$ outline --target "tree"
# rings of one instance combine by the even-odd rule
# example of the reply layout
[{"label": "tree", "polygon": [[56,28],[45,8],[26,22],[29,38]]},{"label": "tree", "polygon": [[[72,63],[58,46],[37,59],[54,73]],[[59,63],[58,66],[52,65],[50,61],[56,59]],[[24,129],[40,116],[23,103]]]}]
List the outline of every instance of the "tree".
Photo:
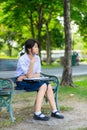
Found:
[{"label": "tree", "polygon": [[[50,41],[50,31],[51,29],[49,25],[50,25],[50,21],[54,18],[55,20],[57,16],[58,16],[61,5],[62,2],[57,0],[53,1],[54,0],[49,1],[51,0],[34,0],[32,1],[26,0],[26,2],[23,0],[7,0],[9,1],[3,0],[2,5],[2,12],[4,12],[0,15],[3,16],[2,23],[8,27],[9,28],[7,29],[12,28],[12,33],[14,32],[18,32],[15,34],[20,34],[19,38],[19,40],[21,35],[25,40],[28,37],[32,37],[38,40],[40,44],[40,50],[41,50],[43,46],[42,31],[44,24],[45,26],[45,48],[47,51],[47,61],[48,65],[50,63],[51,47],[52,46]],[[59,5],[59,8],[57,8],[57,5]],[[54,44],[56,44],[55,41]]]},{"label": "tree", "polygon": [[71,20],[73,20],[76,25],[77,23],[78,27],[78,28],[80,36],[81,37],[83,38],[83,42],[84,42],[83,45],[84,48],[84,45],[86,50],[87,44],[84,44],[85,43],[87,43],[87,0],[78,0],[74,1],[76,0],[71,0]]},{"label": "tree", "polygon": [[72,46],[71,38],[70,27],[70,0],[64,0],[64,25],[65,39],[65,48],[64,63],[64,67],[62,77],[61,84],[65,86],[68,85],[73,86],[72,75],[71,59],[72,52],[71,54]]}]

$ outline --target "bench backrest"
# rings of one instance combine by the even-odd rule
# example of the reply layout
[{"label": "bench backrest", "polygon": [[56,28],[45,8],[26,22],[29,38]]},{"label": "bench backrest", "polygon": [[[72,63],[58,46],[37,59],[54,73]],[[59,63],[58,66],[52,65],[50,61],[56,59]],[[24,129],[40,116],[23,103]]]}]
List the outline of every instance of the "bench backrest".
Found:
[{"label": "bench backrest", "polygon": [[19,60],[15,59],[0,59],[0,71],[12,71],[16,70],[17,65],[17,61]]},{"label": "bench backrest", "polygon": [[4,94],[4,95],[9,94],[9,95],[13,93],[14,91],[14,85],[11,79],[1,78],[0,79],[0,96]]}]

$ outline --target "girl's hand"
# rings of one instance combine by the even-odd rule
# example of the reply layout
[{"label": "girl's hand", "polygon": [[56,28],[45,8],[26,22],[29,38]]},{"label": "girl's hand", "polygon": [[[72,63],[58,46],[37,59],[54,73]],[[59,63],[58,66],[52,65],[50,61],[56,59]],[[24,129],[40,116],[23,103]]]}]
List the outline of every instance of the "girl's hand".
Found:
[{"label": "girl's hand", "polygon": [[36,62],[36,58],[34,56],[31,60],[30,58],[30,63],[35,63]]},{"label": "girl's hand", "polygon": [[25,78],[27,77],[24,75],[19,77],[18,76],[17,81],[21,81]]}]

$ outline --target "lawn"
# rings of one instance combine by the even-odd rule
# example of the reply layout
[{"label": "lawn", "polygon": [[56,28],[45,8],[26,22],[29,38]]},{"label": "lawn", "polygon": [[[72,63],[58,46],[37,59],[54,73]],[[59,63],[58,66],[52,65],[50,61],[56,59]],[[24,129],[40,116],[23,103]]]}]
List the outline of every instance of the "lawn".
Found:
[{"label": "lawn", "polygon": [[68,95],[73,94],[75,99],[86,100],[87,100],[87,78],[86,80],[84,76],[84,79],[82,76],[80,81],[80,76],[74,83],[76,87],[72,87],[66,86],[68,87],[61,86],[59,90],[59,99],[62,98],[67,98],[67,96],[70,96]]}]

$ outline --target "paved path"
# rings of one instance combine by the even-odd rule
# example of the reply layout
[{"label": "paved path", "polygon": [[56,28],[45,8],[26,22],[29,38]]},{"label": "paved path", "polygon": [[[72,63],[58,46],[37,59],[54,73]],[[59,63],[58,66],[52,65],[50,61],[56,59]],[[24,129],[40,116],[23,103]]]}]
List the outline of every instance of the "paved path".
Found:
[{"label": "paved path", "polygon": [[[78,66],[73,66],[72,69],[72,74],[73,76],[80,75],[87,75],[87,64],[81,64]],[[61,77],[62,76],[63,68],[64,67],[59,67],[61,68],[55,68],[49,69],[51,68],[47,69],[49,68],[46,69],[42,69],[42,72],[48,74],[53,75],[57,75],[55,76]],[[7,78],[14,77],[15,73],[14,71],[0,71],[0,77],[1,77]]]},{"label": "paved path", "polygon": [[[80,75],[87,75],[87,64],[81,64],[78,66],[73,66],[72,69],[72,74],[73,76]],[[63,67],[58,68],[46,69],[44,69],[41,71],[47,74],[50,74],[55,75],[59,77],[61,77],[63,72]]]},{"label": "paved path", "polygon": [[29,115],[29,118],[25,119],[23,122],[15,124],[11,127],[10,128],[6,128],[2,129],[0,127],[0,130],[78,130],[80,128],[84,128],[82,129],[87,130],[87,109],[86,111],[87,106],[87,102],[82,102],[84,101],[77,103],[77,101],[70,98],[69,97],[68,101],[62,101],[62,104],[60,104],[67,107],[71,106],[69,107],[74,108],[71,111],[67,110],[69,111],[65,111],[63,112],[64,118],[65,119],[60,120],[62,119],[56,119],[51,117],[49,121],[43,121],[33,120]]}]

